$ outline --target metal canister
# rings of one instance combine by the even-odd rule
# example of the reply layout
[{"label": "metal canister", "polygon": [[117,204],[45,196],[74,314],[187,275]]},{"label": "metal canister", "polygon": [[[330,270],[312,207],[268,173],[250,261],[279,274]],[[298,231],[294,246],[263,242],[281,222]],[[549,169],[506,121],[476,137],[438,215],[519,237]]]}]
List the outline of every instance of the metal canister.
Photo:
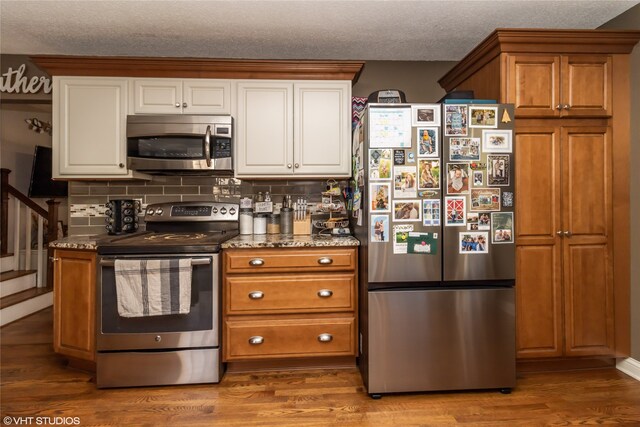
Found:
[{"label": "metal canister", "polygon": [[253,234],[253,208],[240,208],[239,213],[239,217],[240,235],[248,235]]},{"label": "metal canister", "polygon": [[293,234],[293,208],[287,207],[283,207],[280,212],[280,233],[283,234],[289,235]]}]

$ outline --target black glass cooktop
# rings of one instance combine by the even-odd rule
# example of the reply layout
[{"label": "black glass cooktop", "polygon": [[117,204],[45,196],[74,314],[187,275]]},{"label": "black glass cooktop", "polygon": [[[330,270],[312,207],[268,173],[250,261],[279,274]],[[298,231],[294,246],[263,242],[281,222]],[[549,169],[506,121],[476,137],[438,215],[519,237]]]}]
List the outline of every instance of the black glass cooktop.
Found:
[{"label": "black glass cooktop", "polygon": [[221,230],[217,231],[167,232],[142,232],[120,237],[114,238],[98,245],[98,254],[109,254],[113,255],[122,254],[153,254],[157,253],[170,254],[201,253],[215,253],[219,252],[221,243],[234,237],[239,234],[237,230]]}]

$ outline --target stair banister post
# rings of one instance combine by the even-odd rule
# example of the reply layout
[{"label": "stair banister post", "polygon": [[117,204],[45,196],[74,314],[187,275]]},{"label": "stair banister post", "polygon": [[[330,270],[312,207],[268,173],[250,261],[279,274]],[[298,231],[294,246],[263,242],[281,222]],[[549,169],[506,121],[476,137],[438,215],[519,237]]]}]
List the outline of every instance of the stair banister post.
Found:
[{"label": "stair banister post", "polygon": [[[48,244],[57,239],[58,215],[58,210],[60,202],[52,199],[46,201],[48,208],[48,223],[47,228]],[[47,253],[47,287],[53,287],[53,249],[48,246]]]},{"label": "stair banister post", "polygon": [[0,254],[6,254],[8,247],[7,243],[8,237],[8,197],[9,199],[8,190],[8,176],[11,171],[5,168],[1,168],[0,170],[1,182],[0,180],[1,203],[1,212],[0,243]]}]

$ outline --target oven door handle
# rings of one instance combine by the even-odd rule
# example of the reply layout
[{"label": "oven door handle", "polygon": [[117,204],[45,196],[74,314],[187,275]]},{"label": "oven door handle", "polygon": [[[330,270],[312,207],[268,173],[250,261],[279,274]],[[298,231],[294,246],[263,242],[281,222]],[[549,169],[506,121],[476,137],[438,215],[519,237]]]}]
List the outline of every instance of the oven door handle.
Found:
[{"label": "oven door handle", "polygon": [[211,153],[210,148],[211,130],[211,126],[208,125],[206,131],[205,135],[203,139],[203,145],[204,151],[207,167],[211,167]]},{"label": "oven door handle", "polygon": [[[211,259],[209,258],[195,258],[193,259],[192,260],[191,265],[207,265],[211,264]],[[100,265],[103,266],[111,267],[115,265],[115,259],[101,259],[100,261]]]}]

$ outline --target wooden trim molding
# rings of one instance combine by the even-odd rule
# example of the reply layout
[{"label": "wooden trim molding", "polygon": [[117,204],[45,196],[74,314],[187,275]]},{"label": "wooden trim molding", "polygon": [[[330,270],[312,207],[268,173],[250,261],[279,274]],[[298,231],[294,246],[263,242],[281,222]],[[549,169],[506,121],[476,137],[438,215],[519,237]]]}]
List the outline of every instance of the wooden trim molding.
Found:
[{"label": "wooden trim molding", "polygon": [[93,76],[116,77],[144,77],[248,79],[327,80],[351,80],[355,85],[364,65],[364,61],[294,60],[261,60],[185,58],[118,57],[67,56],[45,55],[30,56],[32,62],[52,76]]},{"label": "wooden trim molding", "polygon": [[543,54],[547,53],[566,54],[629,54],[640,39],[640,31],[636,30],[557,30],[535,29],[496,29],[444,76],[437,82],[448,92],[455,89],[463,81],[483,67],[501,53],[530,53]]}]

